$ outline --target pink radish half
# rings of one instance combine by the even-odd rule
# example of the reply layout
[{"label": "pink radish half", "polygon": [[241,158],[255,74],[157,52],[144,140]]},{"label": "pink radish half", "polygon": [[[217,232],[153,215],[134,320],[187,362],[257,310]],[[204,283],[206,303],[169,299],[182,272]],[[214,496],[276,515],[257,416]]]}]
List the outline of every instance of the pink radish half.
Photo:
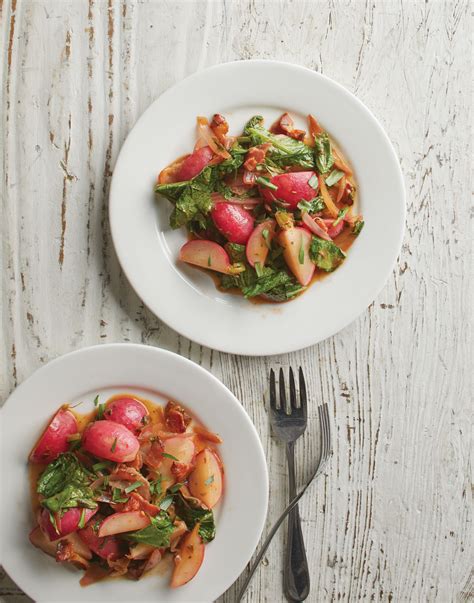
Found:
[{"label": "pink radish half", "polygon": [[38,463],[48,463],[56,459],[60,453],[66,452],[69,449],[68,436],[75,434],[78,430],[76,418],[67,408],[60,408],[56,413],[30,454],[30,461]]},{"label": "pink radish half", "polygon": [[298,203],[302,200],[310,200],[316,197],[318,185],[314,189],[308,182],[314,177],[317,183],[315,172],[310,171],[303,172],[293,172],[275,175],[271,179],[271,183],[277,186],[277,190],[272,190],[266,187],[261,187],[261,195],[270,202],[276,198],[288,204],[290,210],[296,210]]},{"label": "pink radish half", "polygon": [[226,203],[222,202],[215,205],[211,212],[211,216],[216,227],[230,242],[241,244],[246,244],[253,230],[254,224],[254,219],[252,215],[241,206],[230,203]]},{"label": "pink radish half", "polygon": [[[275,233],[276,223],[274,220],[270,219],[263,222],[256,227],[251,234],[246,246],[246,256],[249,263],[253,268],[258,261],[263,267],[269,251],[269,244],[273,238]],[[268,231],[268,235],[266,239],[263,235],[264,230]]]},{"label": "pink radish half", "polygon": [[179,259],[184,262],[225,274],[229,273],[232,264],[231,263],[229,256],[223,247],[213,241],[196,239],[186,243],[180,250]]},{"label": "pink radish half", "polygon": [[56,524],[58,529],[57,532],[50,518],[50,514],[47,509],[43,509],[40,516],[40,525],[44,532],[47,534],[51,541],[57,540],[64,536],[73,532],[78,528],[82,514],[84,513],[84,523],[86,523],[97,513],[98,509],[85,509],[77,507],[69,509],[60,517],[56,513]]},{"label": "pink radish half", "polygon": [[284,230],[279,234],[278,241],[283,248],[283,256],[289,268],[301,285],[305,286],[309,284],[315,271],[315,265],[310,258],[309,252],[312,236],[305,228],[296,227],[290,229]]},{"label": "pink radish half", "polygon": [[215,155],[209,146],[203,146],[185,158],[177,174],[177,181],[187,181],[198,175],[210,162]]}]

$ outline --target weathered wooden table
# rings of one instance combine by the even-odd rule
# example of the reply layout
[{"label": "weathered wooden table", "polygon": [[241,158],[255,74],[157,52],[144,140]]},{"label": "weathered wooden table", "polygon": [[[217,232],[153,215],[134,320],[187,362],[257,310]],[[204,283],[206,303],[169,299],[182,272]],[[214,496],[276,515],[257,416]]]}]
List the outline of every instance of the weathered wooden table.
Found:
[{"label": "weathered wooden table", "polygon": [[[315,485],[300,505],[312,577],[311,601],[466,601],[474,594],[470,566],[469,396],[471,388],[468,273],[469,269],[470,99],[470,18],[468,1],[302,2],[163,1],[149,2],[42,0],[35,1],[5,0],[2,9],[2,248],[2,333],[0,397],[5,400],[14,387],[44,363],[78,347],[105,342],[131,341],[164,347],[197,361],[218,376],[239,398],[259,429],[271,471],[270,521],[279,514],[286,500],[286,470],[283,451],[270,436],[262,396],[270,366],[303,365],[308,375],[313,405],[309,433],[298,447],[300,484],[313,464],[316,401],[330,402],[335,436],[333,460],[325,478]],[[158,95],[188,74],[219,62],[259,57],[280,59],[305,65],[335,79],[352,91],[379,117],[398,151],[406,183],[408,210],[406,234],[398,264],[381,295],[359,319],[333,338],[302,352],[275,358],[245,358],[216,353],[178,336],[144,308],[122,275],[112,247],[107,214],[108,187],[119,148],[137,118]],[[247,602],[283,601],[281,582],[284,533],[280,531],[248,592]],[[27,599],[3,573],[0,592],[4,601]],[[238,583],[220,601],[233,602]]]}]

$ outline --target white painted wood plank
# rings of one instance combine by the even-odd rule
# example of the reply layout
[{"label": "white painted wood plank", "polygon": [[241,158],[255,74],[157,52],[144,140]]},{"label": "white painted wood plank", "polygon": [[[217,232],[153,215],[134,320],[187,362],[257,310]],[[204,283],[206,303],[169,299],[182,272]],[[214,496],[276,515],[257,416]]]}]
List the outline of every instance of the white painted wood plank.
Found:
[{"label": "white painted wood plank", "polygon": [[[300,446],[299,478],[302,483],[315,455],[316,402],[325,398],[332,407],[336,449],[328,475],[313,487],[300,506],[313,581],[310,601],[448,601],[472,599],[474,585],[469,581],[471,529],[469,443],[471,367],[469,260],[470,108],[470,39],[469,2],[287,2],[279,1],[153,2],[13,0],[2,5],[1,63],[2,145],[2,330],[0,396],[4,401],[13,388],[44,362],[78,347],[108,341],[137,341],[173,350],[207,367],[239,397],[259,430],[271,469],[270,521],[278,516],[287,498],[283,451],[270,436],[262,398],[269,366],[303,365],[313,394],[310,431]],[[408,194],[407,230],[399,263],[378,299],[359,319],[333,338],[307,350],[273,359],[238,358],[203,348],[172,332],[147,310],[128,285],[117,264],[108,228],[106,200],[117,151],[138,116],[165,89],[194,71],[223,61],[250,58],[272,58],[300,63],[336,79],[359,96],[383,123],[400,157]],[[282,601],[281,573],[284,530],[276,538],[246,597],[247,602]],[[26,599],[7,577],[0,573],[0,597],[6,601]],[[238,584],[220,599],[226,603],[234,602]]]}]

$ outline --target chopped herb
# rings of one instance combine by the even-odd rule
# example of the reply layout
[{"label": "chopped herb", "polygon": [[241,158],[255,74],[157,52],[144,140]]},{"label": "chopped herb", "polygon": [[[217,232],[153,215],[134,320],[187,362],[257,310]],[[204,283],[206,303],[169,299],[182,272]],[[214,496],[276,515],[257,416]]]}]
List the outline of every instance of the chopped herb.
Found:
[{"label": "chopped herb", "polygon": [[204,481],[204,484],[207,486],[211,485],[214,481],[214,475],[212,475]]},{"label": "chopped herb", "polygon": [[184,484],[185,483],[179,482],[175,484],[168,489],[170,493],[175,494],[181,489]]},{"label": "chopped herb", "polygon": [[150,484],[150,490],[153,495],[161,495],[163,491],[162,488],[162,478],[161,474],[159,474],[156,480],[151,481]]},{"label": "chopped herb", "polygon": [[318,178],[314,173],[308,181],[308,185],[312,187],[313,189],[317,190],[319,183]]},{"label": "chopped herb", "polygon": [[316,213],[321,211],[325,209],[325,204],[321,196],[318,196],[309,201],[305,200],[301,200],[296,207],[302,211],[308,211],[308,213]]},{"label": "chopped herb", "polygon": [[93,471],[96,472],[101,471],[105,469],[109,469],[111,465],[108,461],[102,461],[104,462],[100,462],[93,465],[92,466]]},{"label": "chopped herb", "polygon": [[124,489],[125,493],[128,494],[133,491],[142,486],[144,484],[140,481],[136,481],[129,486]]},{"label": "chopped herb", "polygon": [[336,169],[334,169],[325,180],[326,185],[329,187],[333,186],[344,176],[344,172]]},{"label": "chopped herb", "polygon": [[332,226],[334,227],[336,226],[342,221],[349,210],[349,206],[345,206],[345,207],[341,209],[338,213],[338,215]]},{"label": "chopped herb", "polygon": [[360,233],[365,224],[364,220],[360,219],[355,222],[351,232],[356,236]]},{"label": "chopped herb", "polygon": [[207,263],[210,268],[211,264],[211,256],[208,257],[208,261]]},{"label": "chopped herb", "polygon": [[174,498],[174,494],[169,494],[164,497],[159,503],[159,507],[163,510],[167,510],[173,502]]},{"label": "chopped herb", "polygon": [[303,237],[301,237],[300,250],[299,248],[298,260],[301,265],[304,264],[305,259],[305,255],[303,243]]},{"label": "chopped herb", "polygon": [[96,395],[93,402],[95,407],[97,407],[99,402],[99,395]]},{"label": "chopped herb", "polygon": [[163,457],[171,459],[175,461],[179,462],[179,459],[172,455],[168,453],[163,452],[162,455]]},{"label": "chopped herb", "polygon": [[123,497],[120,488],[114,487],[112,493],[112,501],[118,503],[124,503],[128,501],[128,497]]},{"label": "chopped herb", "polygon": [[50,511],[49,513],[49,517],[50,521],[54,528],[57,534],[60,534],[57,524],[55,515]]},{"label": "chopped herb", "polygon": [[81,529],[83,529],[85,525],[85,518],[86,510],[84,507],[81,512],[80,521],[79,519],[78,527]]},{"label": "chopped herb", "polygon": [[257,274],[257,277],[261,277],[263,274],[263,268],[260,262],[255,262],[255,263],[254,267]]},{"label": "chopped herb", "polygon": [[255,179],[255,183],[256,182],[261,185],[272,190],[277,190],[278,188],[275,184],[271,183],[269,179],[260,176]]},{"label": "chopped herb", "polygon": [[262,236],[268,249],[271,249],[271,245],[270,236],[269,230],[266,228],[262,230]]},{"label": "chopped herb", "polygon": [[115,438],[110,449],[111,452],[114,452],[116,448],[117,444],[117,437],[115,437]]},{"label": "chopped herb", "polygon": [[105,404],[99,404],[97,408],[97,420],[102,420],[105,408]]}]

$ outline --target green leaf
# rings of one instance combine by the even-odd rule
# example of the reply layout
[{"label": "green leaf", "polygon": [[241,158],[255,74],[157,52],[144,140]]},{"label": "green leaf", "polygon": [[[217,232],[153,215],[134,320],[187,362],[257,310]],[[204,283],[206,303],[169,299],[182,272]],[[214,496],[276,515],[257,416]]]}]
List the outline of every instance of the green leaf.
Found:
[{"label": "green leaf", "polygon": [[78,486],[84,486],[89,484],[91,480],[90,475],[86,468],[82,465],[74,454],[67,452],[59,455],[58,458],[49,464],[40,476],[37,483],[37,492],[46,498],[50,497],[58,493],[70,484],[74,484]]},{"label": "green leaf", "polygon": [[331,241],[327,241],[315,236],[313,236],[310,249],[310,257],[317,267],[327,272],[330,272],[336,269],[344,260],[346,256],[342,250]]},{"label": "green leaf", "polygon": [[212,510],[204,509],[201,505],[198,499],[184,498],[182,494],[178,493],[175,497],[174,503],[177,516],[185,522],[189,530],[192,530],[196,523],[200,523],[199,534],[204,542],[209,542],[214,539],[216,530],[214,518]]},{"label": "green leaf", "polygon": [[161,510],[166,510],[170,507],[173,502],[174,498],[174,494],[168,494],[159,502],[159,506]]},{"label": "green leaf", "polygon": [[360,233],[365,224],[364,220],[360,219],[355,222],[351,232],[356,236]]},{"label": "green leaf", "polygon": [[244,296],[248,298],[270,293],[273,290],[284,286],[293,280],[285,270],[277,271],[269,267],[264,267],[262,271],[261,275],[256,278],[253,283],[243,287],[242,290]]},{"label": "green leaf", "polygon": [[91,509],[97,508],[98,504],[93,499],[93,493],[90,487],[86,486],[78,486],[70,484],[56,494],[41,501],[41,505],[48,509],[54,513],[60,512],[66,509],[77,507],[85,507]]},{"label": "green leaf", "polygon": [[101,404],[99,404],[97,408],[97,413],[96,420],[102,420],[105,408],[105,404],[103,403]]},{"label": "green leaf", "polygon": [[93,402],[95,407],[96,406],[97,406],[99,402],[99,395],[96,395]]},{"label": "green leaf", "polygon": [[251,137],[251,147],[268,142],[272,143],[272,147],[265,159],[265,163],[270,169],[275,168],[281,168],[287,166],[298,166],[309,169],[314,168],[314,161],[312,149],[302,142],[287,136],[276,136],[263,127],[263,118],[260,116],[254,116],[247,124],[244,130],[245,134]]},{"label": "green leaf", "polygon": [[336,169],[334,169],[325,180],[326,186],[330,187],[334,185],[344,176],[344,172]]},{"label": "green leaf", "polygon": [[316,166],[320,174],[325,174],[331,169],[334,163],[334,157],[332,153],[331,144],[327,133],[324,132],[315,137],[314,153]]},{"label": "green leaf", "polygon": [[155,192],[165,197],[172,202],[176,202],[184,190],[188,185],[189,181],[183,181],[185,182],[180,182],[164,184],[157,184],[155,187]]},{"label": "green leaf", "polygon": [[325,209],[325,204],[321,196],[318,196],[308,201],[302,200],[298,203],[297,207],[302,211],[306,211],[309,213],[316,213],[321,211]]},{"label": "green leaf", "polygon": [[162,511],[154,517],[150,516],[151,524],[144,529],[129,533],[124,534],[124,538],[134,542],[148,544],[157,548],[168,547],[170,543],[170,538],[174,528],[170,518],[166,512]]},{"label": "green leaf", "polygon": [[246,249],[245,245],[234,243],[226,243],[226,249],[231,259],[232,263],[245,263],[246,259]]}]

